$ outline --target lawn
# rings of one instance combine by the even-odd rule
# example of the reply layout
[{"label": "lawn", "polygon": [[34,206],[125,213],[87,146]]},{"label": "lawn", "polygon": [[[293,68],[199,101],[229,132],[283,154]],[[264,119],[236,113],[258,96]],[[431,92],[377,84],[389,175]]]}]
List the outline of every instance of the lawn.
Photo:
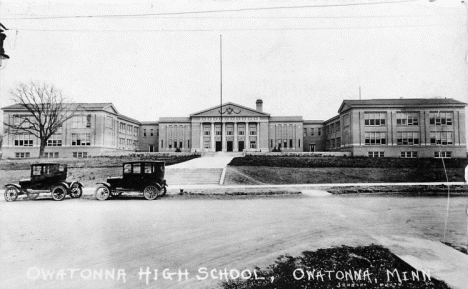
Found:
[{"label": "lawn", "polygon": [[[309,184],[332,183],[354,183],[419,182],[446,182],[446,177],[443,168],[360,168],[338,167],[323,167],[319,168],[291,167],[253,166],[229,166],[226,172],[225,185],[243,184],[247,185],[264,184]],[[447,174],[450,182],[459,182],[464,180],[463,169],[457,168],[447,168]]]}]

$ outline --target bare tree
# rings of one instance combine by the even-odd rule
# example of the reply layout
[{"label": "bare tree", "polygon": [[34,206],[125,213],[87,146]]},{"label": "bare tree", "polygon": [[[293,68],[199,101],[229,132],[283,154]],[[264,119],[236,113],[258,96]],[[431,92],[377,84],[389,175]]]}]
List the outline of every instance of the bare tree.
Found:
[{"label": "bare tree", "polygon": [[15,116],[17,118],[9,122],[5,120],[4,124],[6,131],[11,134],[21,134],[28,133],[35,136],[39,139],[40,143],[39,157],[43,157],[46,144],[48,139],[60,129],[63,123],[73,117],[77,108],[65,98],[60,90],[49,84],[35,82],[31,82],[27,84],[21,82],[15,89],[11,90],[12,99],[15,103],[23,108],[28,113]]}]

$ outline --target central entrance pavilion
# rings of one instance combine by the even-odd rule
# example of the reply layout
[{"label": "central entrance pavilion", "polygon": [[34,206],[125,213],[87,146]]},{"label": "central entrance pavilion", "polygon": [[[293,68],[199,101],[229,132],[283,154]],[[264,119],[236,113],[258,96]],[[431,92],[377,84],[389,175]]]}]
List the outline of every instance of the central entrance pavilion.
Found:
[{"label": "central entrance pavilion", "polygon": [[194,113],[187,117],[171,118],[160,118],[159,125],[160,152],[178,150],[188,152],[232,152],[255,151],[267,152],[278,146],[285,146],[292,150],[301,151],[302,127],[303,122],[302,117],[287,117],[287,120],[282,117],[272,117],[267,113],[263,112],[263,100],[257,100],[255,109],[232,103],[228,103]]}]

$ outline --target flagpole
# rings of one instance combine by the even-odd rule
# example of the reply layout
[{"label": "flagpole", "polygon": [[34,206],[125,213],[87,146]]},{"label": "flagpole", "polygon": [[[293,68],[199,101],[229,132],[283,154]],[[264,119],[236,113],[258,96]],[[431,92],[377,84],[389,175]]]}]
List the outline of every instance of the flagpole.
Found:
[{"label": "flagpole", "polygon": [[223,105],[222,98],[223,94],[222,87],[222,47],[222,35],[220,35],[220,112],[221,130],[221,151],[223,151],[224,144],[223,141]]}]

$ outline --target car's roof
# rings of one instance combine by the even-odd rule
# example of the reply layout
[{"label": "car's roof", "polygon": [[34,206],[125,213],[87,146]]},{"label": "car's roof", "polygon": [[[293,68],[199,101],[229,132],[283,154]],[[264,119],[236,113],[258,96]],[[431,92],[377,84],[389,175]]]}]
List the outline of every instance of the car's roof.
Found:
[{"label": "car's roof", "polygon": [[49,163],[43,162],[45,163],[41,163],[31,164],[31,166],[46,165],[65,165],[67,164],[59,163]]},{"label": "car's roof", "polygon": [[166,162],[162,161],[148,161],[143,160],[139,161],[136,161],[124,162],[124,164],[142,163],[150,163],[163,164]]}]

